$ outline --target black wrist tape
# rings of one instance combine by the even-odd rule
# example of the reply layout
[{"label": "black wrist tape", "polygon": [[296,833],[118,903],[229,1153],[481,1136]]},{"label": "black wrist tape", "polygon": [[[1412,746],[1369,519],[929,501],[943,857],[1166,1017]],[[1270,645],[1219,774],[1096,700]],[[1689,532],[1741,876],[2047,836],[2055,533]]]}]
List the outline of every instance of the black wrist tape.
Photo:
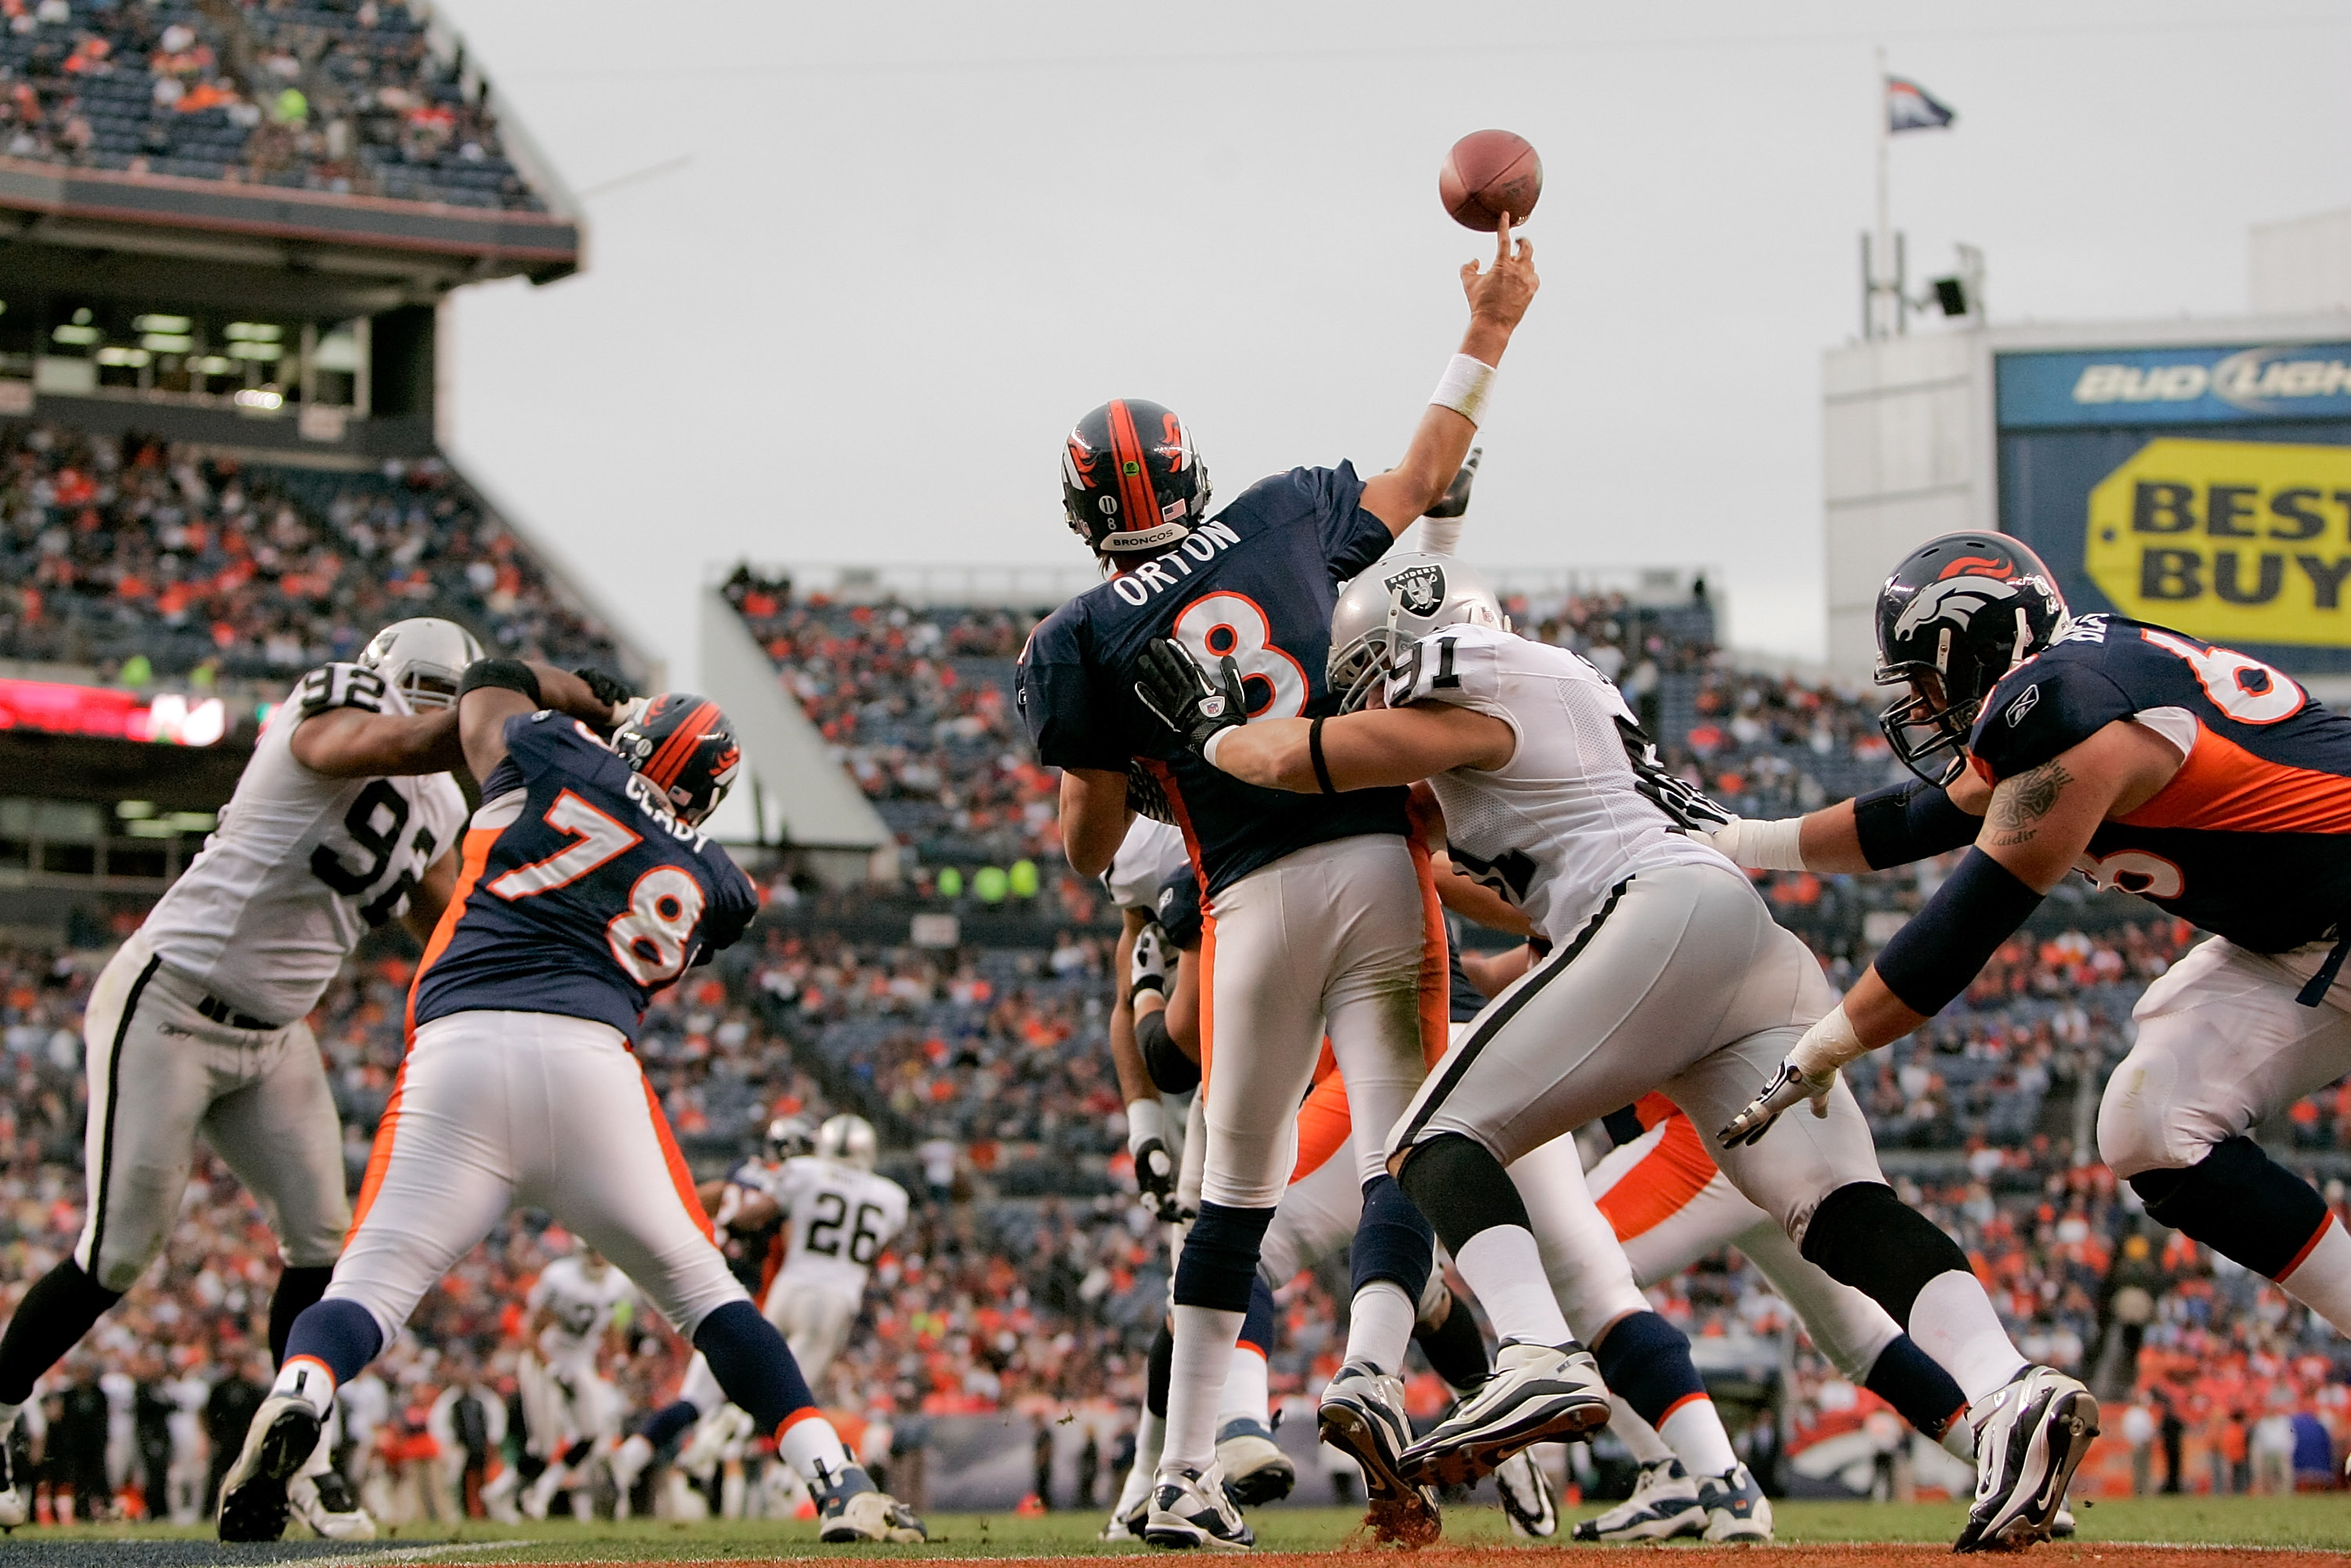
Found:
[{"label": "black wrist tape", "polygon": [[1310,758],[1321,792],[1327,794],[1336,792],[1327,766],[1322,745],[1322,730],[1325,719],[1322,716],[1311,720],[1309,737]]},{"label": "black wrist tape", "polygon": [[501,658],[485,658],[469,664],[462,674],[459,685],[460,699],[467,692],[485,687],[496,687],[515,691],[528,697],[536,709],[545,706],[538,677],[526,663],[518,660]]},{"label": "black wrist tape", "polygon": [[1874,967],[1881,981],[1910,1009],[1930,1017],[1964,991],[1984,965],[2040,904],[2043,896],[1980,849],[1971,849],[1948,881],[1878,953]]},{"label": "black wrist tape", "polygon": [[1856,831],[1862,854],[1873,870],[1902,865],[1972,844],[1981,829],[1982,818],[1971,816],[1953,804],[1946,789],[1914,779],[1856,797],[1854,803]]}]

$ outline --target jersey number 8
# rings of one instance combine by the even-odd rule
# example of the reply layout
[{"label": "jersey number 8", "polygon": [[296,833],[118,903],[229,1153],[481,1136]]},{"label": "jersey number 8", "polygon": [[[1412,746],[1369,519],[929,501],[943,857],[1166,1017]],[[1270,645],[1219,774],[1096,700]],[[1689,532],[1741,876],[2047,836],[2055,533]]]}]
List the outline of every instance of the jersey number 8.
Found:
[{"label": "jersey number 8", "polygon": [[[1172,626],[1175,638],[1211,670],[1223,656],[1232,655],[1242,676],[1245,695],[1251,700],[1249,719],[1302,716],[1310,695],[1304,668],[1295,657],[1271,643],[1271,623],[1262,608],[1247,595],[1222,591],[1204,596],[1186,606]],[[1251,683],[1263,683],[1270,695],[1260,703]]]},{"label": "jersey number 8", "polygon": [[643,873],[632,887],[628,909],[606,925],[608,947],[622,968],[641,985],[652,989],[674,978],[687,967],[693,936],[705,909],[705,898],[702,886],[689,873],[676,866],[659,866]]}]

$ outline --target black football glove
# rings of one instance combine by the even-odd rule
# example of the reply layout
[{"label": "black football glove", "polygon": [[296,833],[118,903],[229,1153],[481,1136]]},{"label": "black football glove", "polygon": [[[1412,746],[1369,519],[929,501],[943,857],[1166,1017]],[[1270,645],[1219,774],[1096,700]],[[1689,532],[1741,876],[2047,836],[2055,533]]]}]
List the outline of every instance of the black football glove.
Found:
[{"label": "black football glove", "polygon": [[1133,1152],[1137,1184],[1143,1203],[1164,1223],[1176,1223],[1181,1218],[1176,1193],[1176,1165],[1167,1146],[1159,1137],[1149,1137]]},{"label": "black football glove", "polygon": [[632,700],[637,695],[630,685],[606,672],[590,667],[580,667],[573,672],[590,689],[598,701],[617,711],[620,706]]},{"label": "black football glove", "polygon": [[1482,446],[1473,446],[1442,498],[1422,515],[1435,518],[1454,518],[1466,515],[1475,477],[1482,455]]},{"label": "black football glove", "polygon": [[1246,724],[1246,704],[1237,661],[1228,653],[1218,660],[1218,681],[1213,683],[1187,651],[1171,639],[1155,638],[1139,659],[1134,689],[1137,696],[1176,736],[1187,749],[1198,754],[1217,732]]}]

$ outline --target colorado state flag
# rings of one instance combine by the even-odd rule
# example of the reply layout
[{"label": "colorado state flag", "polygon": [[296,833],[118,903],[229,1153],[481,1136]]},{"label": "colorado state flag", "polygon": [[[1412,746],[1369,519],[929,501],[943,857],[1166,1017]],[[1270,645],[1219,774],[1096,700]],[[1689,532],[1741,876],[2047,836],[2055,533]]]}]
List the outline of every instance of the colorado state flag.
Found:
[{"label": "colorado state flag", "polygon": [[1887,77],[1886,82],[1887,99],[1888,128],[1891,132],[1941,128],[1951,124],[1956,120],[1956,111],[1935,99],[1916,83],[1905,78]]}]

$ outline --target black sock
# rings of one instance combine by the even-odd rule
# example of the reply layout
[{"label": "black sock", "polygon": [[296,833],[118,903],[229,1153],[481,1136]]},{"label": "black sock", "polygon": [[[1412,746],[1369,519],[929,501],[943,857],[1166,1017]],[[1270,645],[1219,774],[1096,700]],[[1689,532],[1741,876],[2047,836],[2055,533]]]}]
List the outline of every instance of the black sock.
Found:
[{"label": "black sock", "polygon": [[2201,1162],[2184,1169],[2147,1170],[2127,1178],[2146,1205],[2148,1215],[2263,1277],[2275,1280],[2291,1272],[2322,1235],[2331,1218],[2324,1198],[2305,1182],[2274,1162],[2250,1138],[2240,1136],[2218,1145]]},{"label": "black sock", "polygon": [[0,1341],[0,1403],[21,1406],[29,1399],[35,1383],[74,1346],[122,1294],[100,1287],[70,1257],[48,1271],[26,1292]]},{"label": "black sock", "polygon": [[1172,1374],[1173,1334],[1171,1322],[1164,1317],[1148,1353],[1146,1371],[1146,1409],[1153,1415],[1164,1419],[1166,1414]]},{"label": "black sock", "polygon": [[283,1269],[271,1301],[268,1322],[269,1343],[274,1364],[283,1365],[287,1341],[294,1322],[302,1311],[320,1300],[333,1274],[332,1265],[306,1267],[287,1266]]},{"label": "black sock", "polygon": [[1967,1398],[1950,1375],[1904,1333],[1885,1346],[1865,1379],[1865,1386],[1883,1398],[1917,1429],[1939,1442],[1951,1424],[1967,1406]]},{"label": "black sock", "polygon": [[1491,1369],[1486,1344],[1466,1303],[1451,1299],[1445,1318],[1433,1329],[1416,1323],[1413,1335],[1432,1369],[1442,1380],[1456,1390],[1465,1390],[1483,1379]]}]

